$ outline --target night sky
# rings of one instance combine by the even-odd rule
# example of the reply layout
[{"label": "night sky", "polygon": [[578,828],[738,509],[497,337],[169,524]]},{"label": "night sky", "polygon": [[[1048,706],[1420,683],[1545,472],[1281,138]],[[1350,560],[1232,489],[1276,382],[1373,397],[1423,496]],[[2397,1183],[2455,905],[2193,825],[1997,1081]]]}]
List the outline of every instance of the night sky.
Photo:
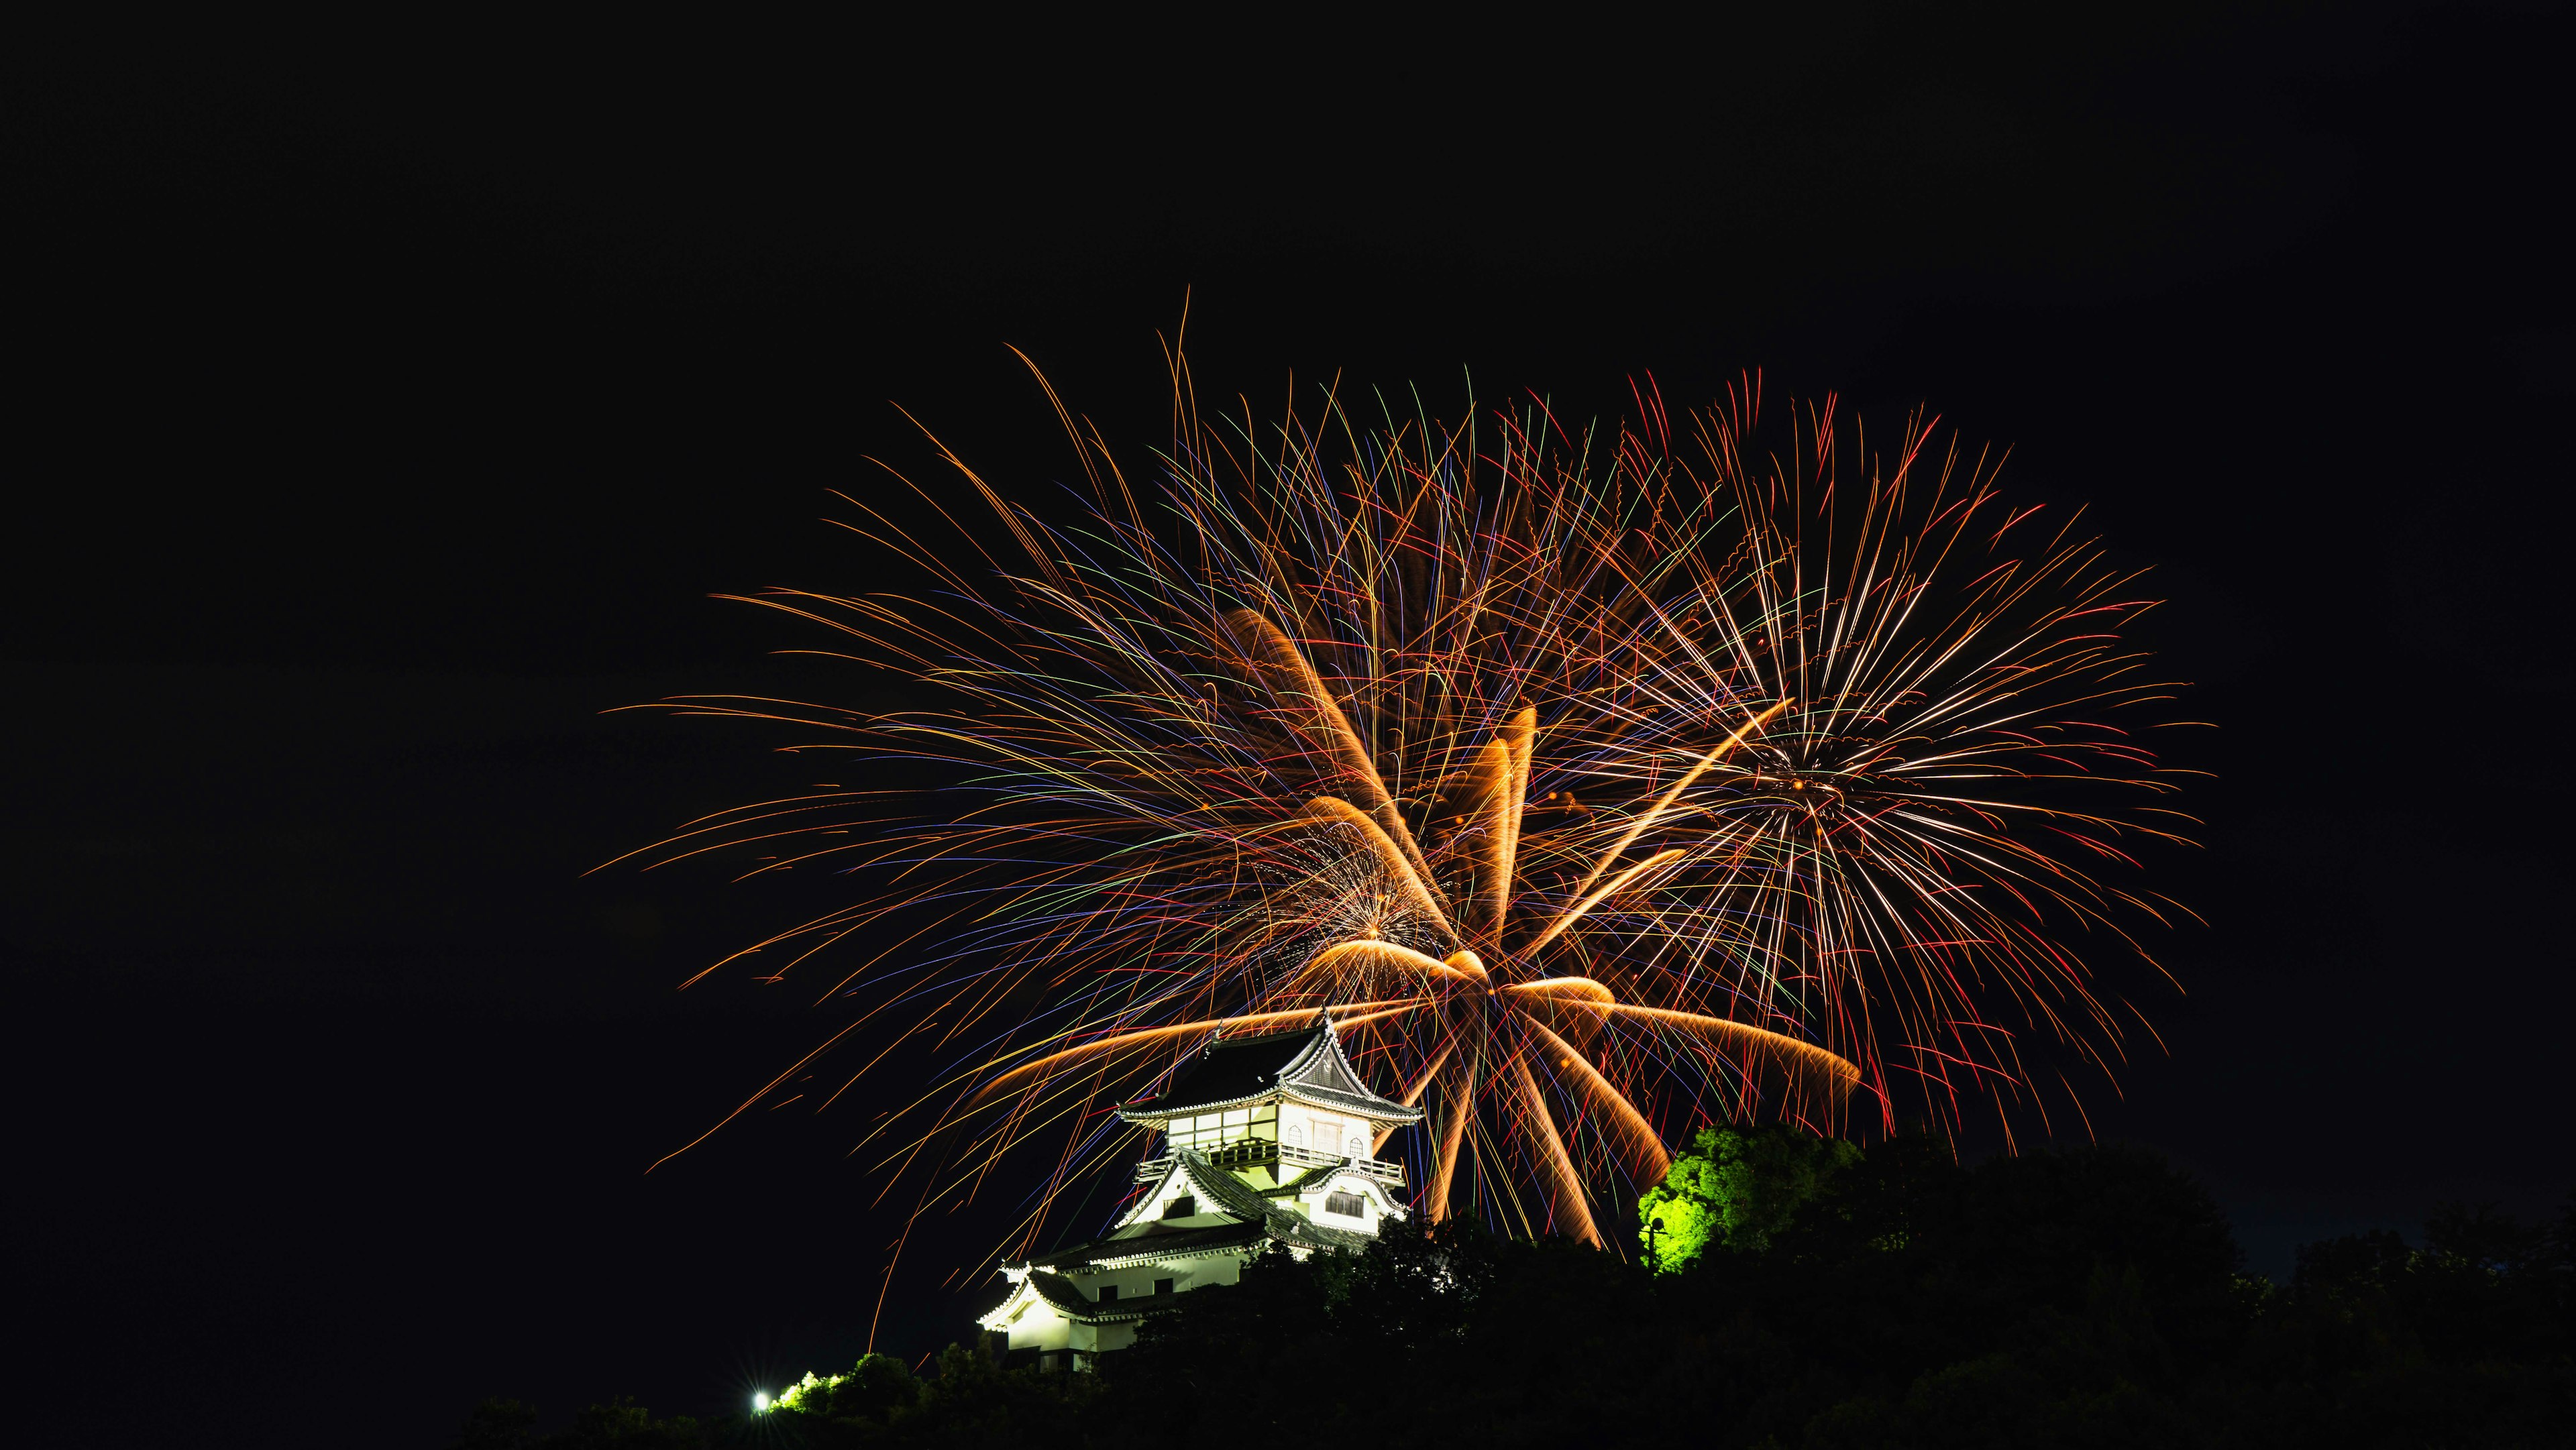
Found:
[{"label": "night sky", "polygon": [[[770,586],[868,587],[826,490],[883,488],[868,455],[932,476],[907,407],[1015,496],[1045,503],[1074,468],[1015,343],[1134,460],[1165,436],[1160,343],[1183,306],[1202,390],[1276,400],[1296,378],[1422,389],[1437,409],[1543,393],[1562,417],[1616,416],[1635,376],[1697,403],[1746,370],[1890,421],[1925,403],[1969,438],[2009,444],[2014,496],[2078,505],[2170,601],[2151,637],[2188,692],[2207,850],[2159,862],[2161,886],[2209,918],[2161,943],[2188,997],[2129,982],[2166,1037],[2091,1104],[2096,1131],[2164,1149],[2226,1204],[2255,1269],[2285,1275],[2296,1244],[2484,1198],[2536,1213],[2576,1183],[2569,1085],[2569,423],[2576,373],[2566,212],[2576,27],[2562,9],[2390,7],[2219,21],[2147,5],[2121,25],[2072,31],[2050,10],[1808,7],[1758,28],[1402,31],[1316,14],[1255,37],[1027,33],[992,17],[953,33],[486,29],[441,14],[366,33],[122,31],[12,47],[0,107],[6,258],[5,877],[13,1293],[36,1350],[21,1392],[55,1441],[101,1446],[214,1440],[433,1447],[486,1394],[568,1411],[618,1392],[699,1414],[862,1348],[893,1221],[847,1147],[872,1111],[768,1114],[643,1175],[839,1021],[801,990],[680,978],[833,895],[829,877],[734,886],[722,866],[582,873],[689,818],[807,778],[757,730],[606,709],[693,690],[858,698],[873,684],[771,651],[814,643],[780,616],[706,597]],[[879,1346],[916,1356],[962,1336],[992,1290],[938,1279],[986,1246],[932,1226],[886,1304]]]}]

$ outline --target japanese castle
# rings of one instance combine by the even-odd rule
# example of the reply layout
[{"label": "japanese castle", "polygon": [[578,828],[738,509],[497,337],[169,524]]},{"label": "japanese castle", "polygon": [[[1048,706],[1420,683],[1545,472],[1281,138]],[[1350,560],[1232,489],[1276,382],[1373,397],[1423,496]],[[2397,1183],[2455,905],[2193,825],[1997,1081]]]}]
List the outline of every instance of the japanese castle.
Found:
[{"label": "japanese castle", "polygon": [[1002,1268],[1011,1288],[1005,1300],[980,1321],[984,1330],[1048,1369],[1083,1369],[1094,1355],[1133,1343],[1137,1324],[1182,1292],[1236,1281],[1241,1264],[1273,1242],[1296,1254],[1365,1247],[1385,1220],[1409,1216],[1392,1191],[1403,1187],[1403,1169],[1374,1155],[1394,1129],[1421,1121],[1422,1111],[1371,1092],[1345,1054],[1328,1016],[1320,1012],[1311,1024],[1290,1030],[1215,1039],[1181,1069],[1165,1092],[1118,1108],[1123,1120],[1161,1133],[1160,1153],[1136,1165],[1135,1182],[1150,1185],[1103,1237]]}]

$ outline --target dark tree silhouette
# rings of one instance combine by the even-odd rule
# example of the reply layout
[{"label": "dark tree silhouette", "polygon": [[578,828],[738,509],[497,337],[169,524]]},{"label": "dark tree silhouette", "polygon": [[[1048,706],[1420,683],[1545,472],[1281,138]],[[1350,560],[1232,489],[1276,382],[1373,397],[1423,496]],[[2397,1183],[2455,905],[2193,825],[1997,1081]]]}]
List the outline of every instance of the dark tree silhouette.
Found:
[{"label": "dark tree silhouette", "polygon": [[659,1421],[627,1402],[587,1410],[569,1431],[536,1441],[528,1407],[497,1400],[474,1412],[458,1450],[649,1450],[685,1446],[1120,1446],[1271,1437],[1391,1446],[1698,1445],[1733,1447],[2559,1446],[2576,1442],[2576,1196],[2554,1224],[2527,1225],[2486,1206],[2444,1208],[2416,1247],[2385,1231],[2308,1246],[2288,1286],[2247,1276],[2223,1215],[2202,1188],[2153,1154],[2124,1146],[2036,1153],[1963,1167],[1938,1140],[1904,1136],[1867,1149],[1768,1132],[1707,1134],[1650,1206],[1690,1205],[1710,1228],[1694,1252],[1635,1263],[1567,1241],[1502,1241],[1465,1221],[1386,1233],[1361,1254],[1257,1258],[1234,1287],[1183,1295],[1091,1376],[1002,1367],[984,1353],[951,1347],[923,1377],[874,1355],[791,1409],[741,1421]]}]

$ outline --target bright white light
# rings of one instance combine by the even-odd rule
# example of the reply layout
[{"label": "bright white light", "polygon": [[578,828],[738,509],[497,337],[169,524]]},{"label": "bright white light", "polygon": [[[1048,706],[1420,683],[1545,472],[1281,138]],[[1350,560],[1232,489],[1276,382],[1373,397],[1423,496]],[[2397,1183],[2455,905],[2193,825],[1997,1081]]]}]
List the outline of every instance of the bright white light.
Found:
[{"label": "bright white light", "polygon": [[771,1407],[771,1397],[765,1392],[755,1392],[752,1398],[752,1403],[755,1413],[764,1413]]}]

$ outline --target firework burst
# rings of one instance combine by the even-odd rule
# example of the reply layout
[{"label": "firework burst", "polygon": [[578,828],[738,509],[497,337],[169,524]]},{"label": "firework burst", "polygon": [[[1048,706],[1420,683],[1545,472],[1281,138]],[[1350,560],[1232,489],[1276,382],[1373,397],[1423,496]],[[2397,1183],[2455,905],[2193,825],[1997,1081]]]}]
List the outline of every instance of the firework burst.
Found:
[{"label": "firework burst", "polygon": [[1882,452],[1822,404],[1767,440],[1752,385],[1674,431],[1651,393],[1627,428],[1570,435],[1540,406],[1448,424],[1391,414],[1365,430],[1330,396],[1310,418],[1201,417],[1177,359],[1177,435],[1150,488],[1136,489],[1094,431],[1066,415],[1090,497],[1053,525],[943,454],[998,527],[925,541],[853,497],[853,528],[931,584],[909,593],[759,597],[843,635],[850,657],[909,676],[944,703],[869,717],[757,699],[689,698],[681,710],[796,721],[943,782],[931,814],[835,790],[702,820],[657,849],[664,860],[756,842],[783,854],[758,870],[830,862],[874,887],[868,898],[751,947],[773,979],[816,971],[858,1010],[832,1046],[872,1032],[942,1054],[945,1072],[864,1143],[941,1199],[969,1195],[1005,1160],[1051,1161],[1011,1243],[1038,1235],[1062,1195],[1132,1149],[1108,1107],[1146,1090],[1214,1033],[1332,1012],[1353,1055],[1430,1116],[1414,1152],[1423,1209],[1599,1240],[1595,1212],[1613,1186],[1661,1176],[1667,1133],[1698,1117],[1782,1116],[1826,1127],[1920,1110],[1954,1126],[1971,1105],[2038,1106],[2030,1033],[2109,1067],[2127,1027],[2072,940],[2118,943],[2164,904],[2094,874],[2131,868],[2130,840],[2173,835],[2152,803],[2173,787],[2120,718],[2163,696],[2119,631],[2143,607],[2091,543],[1998,500],[1990,472],[1912,420]]}]

